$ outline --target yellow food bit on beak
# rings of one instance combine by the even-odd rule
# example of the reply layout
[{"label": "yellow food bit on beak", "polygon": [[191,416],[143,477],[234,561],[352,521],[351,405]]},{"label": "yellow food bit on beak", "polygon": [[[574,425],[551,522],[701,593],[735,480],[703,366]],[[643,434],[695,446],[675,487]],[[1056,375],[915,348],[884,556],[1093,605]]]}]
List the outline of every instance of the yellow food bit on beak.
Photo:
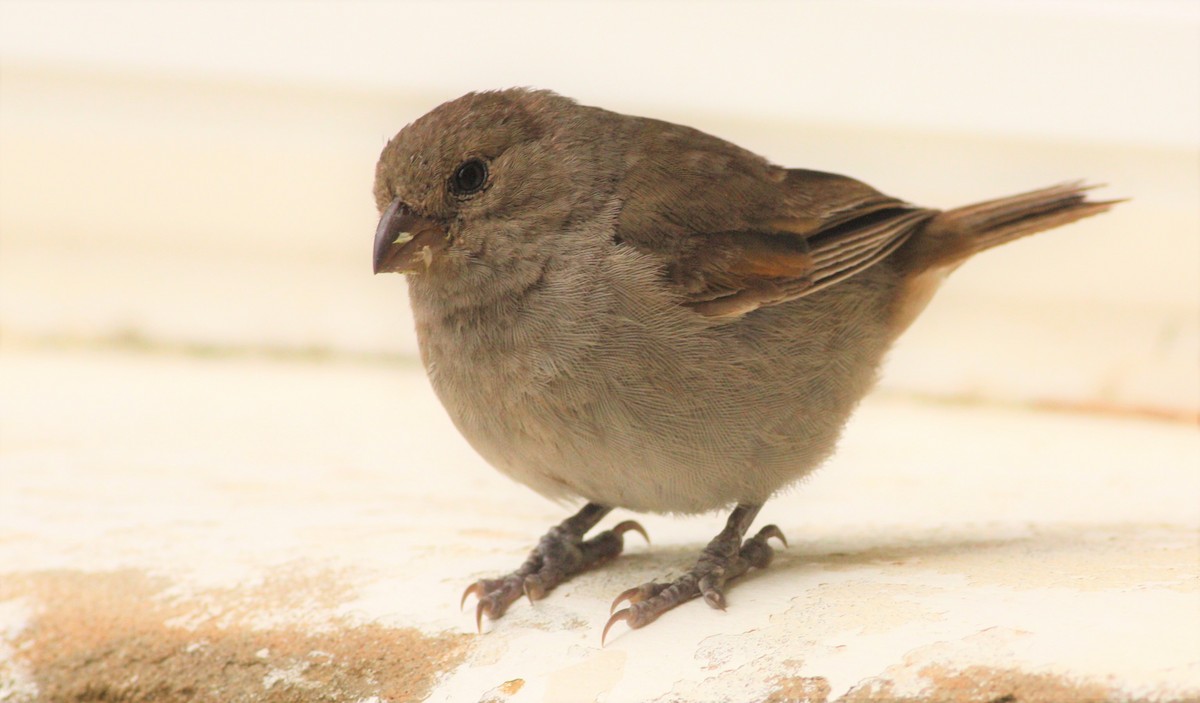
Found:
[{"label": "yellow food bit on beak", "polygon": [[410,232],[400,232],[391,244],[396,245],[401,245],[406,243],[413,238],[413,234]]}]

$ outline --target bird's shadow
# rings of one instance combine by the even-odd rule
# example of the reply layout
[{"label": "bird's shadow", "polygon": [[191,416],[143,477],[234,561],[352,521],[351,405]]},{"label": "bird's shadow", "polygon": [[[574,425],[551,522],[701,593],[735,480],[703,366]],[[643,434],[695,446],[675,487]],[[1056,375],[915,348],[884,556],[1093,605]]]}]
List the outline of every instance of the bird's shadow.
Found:
[{"label": "bird's shadow", "polygon": [[[820,536],[805,540],[793,540],[787,548],[772,540],[774,555],[768,569],[752,569],[738,580],[744,582],[814,570],[845,569],[909,564],[961,555],[979,556],[1018,545],[1027,550],[1048,549],[1084,540],[1080,527],[1025,530],[1015,536],[1011,527],[990,528],[973,524],[956,531],[942,527],[926,530],[898,529],[876,539],[871,536],[885,532],[881,530],[856,535]],[[677,577],[692,567],[704,547],[703,542],[692,545],[673,545],[627,552],[606,567],[609,575],[622,579],[662,580]]]}]

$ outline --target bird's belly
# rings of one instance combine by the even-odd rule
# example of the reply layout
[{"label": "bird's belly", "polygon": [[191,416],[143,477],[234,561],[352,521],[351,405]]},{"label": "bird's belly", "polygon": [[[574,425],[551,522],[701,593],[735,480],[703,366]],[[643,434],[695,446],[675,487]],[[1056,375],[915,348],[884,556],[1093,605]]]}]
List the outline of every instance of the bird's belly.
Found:
[{"label": "bird's belly", "polygon": [[645,267],[600,279],[624,281],[622,285],[580,292],[568,278],[558,285],[552,276],[540,292],[500,311],[454,317],[431,314],[414,298],[422,355],[435,390],[464,437],[497,469],[551,498],[575,498],[642,511],[693,513],[721,508],[735,502],[760,502],[814,468],[831,453],[847,417],[872,384],[882,355],[891,341],[887,312],[895,290],[894,275],[882,265],[814,295],[754,311],[732,321],[709,320],[682,306],[664,288],[655,268]]},{"label": "bird's belly", "polygon": [[878,357],[839,370],[829,368],[830,338],[806,341],[801,334],[778,340],[759,336],[695,331],[693,336],[646,334],[645,328],[625,330],[612,327],[588,354],[569,361],[536,362],[526,350],[520,363],[505,357],[470,358],[462,355],[436,360],[433,384],[463,435],[485,459],[509,476],[552,498],[581,498],[602,504],[642,511],[692,513],[717,509],[735,502],[760,502],[817,466],[832,452],[844,421],[871,382]]},{"label": "bird's belly", "polygon": [[[805,449],[815,446],[794,432],[796,411],[768,417],[760,410],[713,396],[712,389],[691,387],[659,377],[638,382],[627,377],[607,383],[565,381],[541,392],[490,394],[446,404],[492,407],[494,414],[450,411],[463,435],[483,457],[508,476],[551,498],[581,498],[606,505],[653,512],[701,512],[739,501],[761,501],[812,463],[804,460]],[[748,426],[751,417],[761,424],[778,426],[777,433],[789,436],[786,451],[778,438],[768,444],[774,452],[761,452],[763,431]]]}]

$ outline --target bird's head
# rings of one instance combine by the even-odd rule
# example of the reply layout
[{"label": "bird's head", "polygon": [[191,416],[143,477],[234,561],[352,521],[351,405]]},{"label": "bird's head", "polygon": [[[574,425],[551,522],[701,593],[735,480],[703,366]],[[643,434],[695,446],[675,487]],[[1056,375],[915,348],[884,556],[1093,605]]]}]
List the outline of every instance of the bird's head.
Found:
[{"label": "bird's head", "polygon": [[583,107],[568,99],[546,91],[513,90],[473,93],[443,104],[402,129],[384,148],[377,165],[374,193],[381,216],[374,243],[374,271],[418,274],[424,278],[453,278],[466,285],[504,276],[520,277],[554,254],[553,235],[602,209],[612,190],[612,169],[602,156],[604,135],[596,133],[598,109]]}]

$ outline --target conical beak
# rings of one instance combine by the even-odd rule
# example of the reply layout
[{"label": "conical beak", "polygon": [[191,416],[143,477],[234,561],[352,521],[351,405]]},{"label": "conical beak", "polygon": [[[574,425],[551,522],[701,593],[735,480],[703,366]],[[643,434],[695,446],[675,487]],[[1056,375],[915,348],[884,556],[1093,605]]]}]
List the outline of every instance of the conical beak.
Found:
[{"label": "conical beak", "polygon": [[374,244],[373,271],[377,274],[382,272],[415,273],[427,270],[433,262],[434,256],[448,246],[445,228],[435,221],[418,216],[404,203],[397,199],[391,202],[383,214],[377,227]]}]

